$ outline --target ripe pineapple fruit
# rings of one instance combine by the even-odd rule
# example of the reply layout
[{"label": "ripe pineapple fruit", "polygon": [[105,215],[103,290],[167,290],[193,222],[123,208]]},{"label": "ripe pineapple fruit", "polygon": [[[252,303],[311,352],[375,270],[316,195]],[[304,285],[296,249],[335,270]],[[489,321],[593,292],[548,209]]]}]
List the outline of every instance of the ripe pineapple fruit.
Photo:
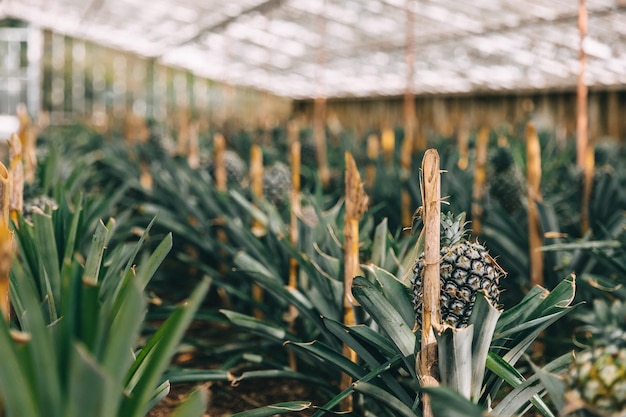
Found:
[{"label": "ripe pineapple fruit", "polygon": [[526,191],[525,180],[519,168],[515,165],[512,153],[510,148],[506,146],[496,148],[490,157],[489,161],[492,171],[489,177],[489,190],[490,196],[498,201],[504,210],[510,213],[514,213],[523,208]]},{"label": "ripe pineapple fruit", "polygon": [[626,416],[626,333],[624,329],[626,318],[626,304],[616,299],[609,305],[605,300],[597,299],[593,302],[593,312],[580,313],[579,317],[586,325],[580,328],[587,338],[594,343],[594,347],[585,350],[574,355],[572,363],[565,377],[567,389],[564,415]]},{"label": "ripe pineapple fruit", "polygon": [[[506,274],[489,254],[485,247],[477,242],[471,242],[467,240],[465,212],[455,218],[450,212],[441,216],[441,242],[440,277],[441,291],[440,302],[442,322],[457,328],[463,327],[467,325],[478,291],[484,291],[487,299],[494,307],[498,305],[500,293],[499,280]],[[413,268],[413,276],[411,281],[413,290],[413,302],[417,322],[421,327],[422,321],[423,283],[422,279],[424,268],[424,254],[422,253],[417,260]]]},{"label": "ripe pineapple fruit", "polygon": [[567,387],[566,400],[572,412],[579,412],[574,415],[587,415],[609,417],[626,415],[626,349],[613,345],[603,346],[584,351],[575,355],[573,362],[566,376]]},{"label": "ripe pineapple fruit", "polygon": [[283,162],[277,161],[264,171],[263,176],[263,192],[268,201],[278,207],[284,206],[288,200],[292,187],[292,175],[289,167]]}]

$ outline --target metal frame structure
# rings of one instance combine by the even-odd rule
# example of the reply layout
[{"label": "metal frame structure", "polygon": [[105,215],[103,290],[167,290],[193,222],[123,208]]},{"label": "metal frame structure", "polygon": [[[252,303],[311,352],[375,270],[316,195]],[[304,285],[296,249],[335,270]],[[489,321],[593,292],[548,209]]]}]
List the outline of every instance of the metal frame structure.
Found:
[{"label": "metal frame structure", "polygon": [[[478,0],[470,2],[451,0],[228,0],[89,0],[0,0],[0,16],[19,18],[36,26],[155,59],[164,64],[184,68],[199,76],[267,91],[285,97],[308,98],[317,96],[321,79],[325,97],[362,97],[403,94],[408,88],[415,94],[459,94],[492,91],[519,91],[575,88],[578,74],[579,36],[577,25],[577,2],[572,0]],[[626,85],[626,0],[587,0],[588,31],[584,47],[587,57],[586,80],[589,86],[609,87]],[[412,62],[407,62],[407,9],[412,10]],[[412,67],[412,86],[406,86],[408,65]],[[325,23],[323,36],[319,33],[320,19]],[[320,50],[324,55],[320,65]]]}]

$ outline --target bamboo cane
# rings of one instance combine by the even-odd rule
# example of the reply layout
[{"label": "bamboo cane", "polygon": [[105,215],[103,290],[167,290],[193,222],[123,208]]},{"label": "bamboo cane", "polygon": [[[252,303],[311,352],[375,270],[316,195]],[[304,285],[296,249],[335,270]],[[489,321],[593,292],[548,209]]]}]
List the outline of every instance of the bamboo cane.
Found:
[{"label": "bamboo cane", "polygon": [[528,216],[529,238],[529,252],[531,267],[531,272],[530,281],[531,287],[538,285],[543,285],[543,254],[539,249],[543,244],[541,233],[541,229],[537,206],[537,202],[541,201],[541,193],[540,189],[541,175],[541,159],[539,139],[534,126],[532,122],[528,122],[526,130],[527,170]]},{"label": "bamboo cane", "polygon": [[9,211],[11,219],[17,223],[17,219],[18,213],[23,213],[23,199],[24,177],[24,172],[22,154],[22,147],[20,139],[18,135],[13,133],[9,141],[9,158],[10,162],[9,169],[10,173],[9,178]]},{"label": "bamboo cane", "polygon": [[[354,277],[360,274],[359,241],[359,221],[367,209],[369,198],[365,192],[354,158],[350,153],[346,151],[345,156],[346,173],[345,180],[345,207],[344,240],[344,314],[343,323],[348,326],[356,324],[353,307],[359,305],[352,295],[352,282]],[[344,355],[356,362],[356,353],[344,343],[343,348]],[[349,395],[342,403],[342,410],[347,411],[352,410],[352,399]],[[341,382],[342,389],[347,388],[352,382],[351,377],[344,373]]]},{"label": "bamboo cane", "polygon": [[593,184],[595,165],[595,159],[594,155],[593,144],[589,142],[588,147],[585,157],[585,164],[583,170],[583,194],[581,210],[581,233],[584,235],[588,230],[590,226],[589,212],[589,208]]},{"label": "bamboo cane", "polygon": [[472,196],[472,220],[473,230],[476,235],[481,234],[482,224],[482,219],[483,209],[482,205],[485,193],[487,155],[489,132],[488,127],[482,127],[478,132],[476,144],[476,156],[474,170],[474,178]]},{"label": "bamboo cane", "polygon": [[[437,361],[437,344],[434,331],[440,324],[440,286],[439,269],[440,247],[440,164],[438,152],[434,149],[428,149],[425,154],[422,163],[423,216],[425,237],[424,246],[423,298],[422,313],[423,321],[421,337],[421,349],[417,372],[420,377],[420,385],[427,387],[437,386],[438,382],[435,368]],[[423,417],[433,417],[429,398],[424,394],[423,401]]]}]

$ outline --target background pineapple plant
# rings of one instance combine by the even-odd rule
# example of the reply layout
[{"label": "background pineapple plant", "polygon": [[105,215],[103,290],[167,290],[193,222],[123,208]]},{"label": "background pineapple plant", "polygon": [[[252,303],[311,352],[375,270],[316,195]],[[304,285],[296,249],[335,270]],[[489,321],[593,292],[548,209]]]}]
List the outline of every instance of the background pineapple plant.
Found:
[{"label": "background pineapple plant", "polygon": [[278,207],[284,207],[289,200],[292,187],[292,174],[288,165],[281,161],[277,161],[263,171],[263,194],[270,203]]},{"label": "background pineapple plant", "polygon": [[513,214],[522,209],[523,209],[526,196],[526,189],[525,180],[514,160],[512,151],[509,146],[498,146],[493,151],[489,158],[491,173],[488,178],[490,196],[497,201],[507,213]]}]

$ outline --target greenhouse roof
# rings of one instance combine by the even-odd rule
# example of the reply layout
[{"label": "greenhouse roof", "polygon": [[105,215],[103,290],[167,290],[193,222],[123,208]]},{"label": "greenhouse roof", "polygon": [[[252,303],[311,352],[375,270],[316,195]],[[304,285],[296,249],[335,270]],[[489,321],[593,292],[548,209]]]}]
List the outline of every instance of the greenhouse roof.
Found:
[{"label": "greenhouse roof", "polygon": [[[14,17],[53,31],[157,59],[162,63],[188,69],[197,75],[238,85],[250,86],[293,98],[393,95],[405,93],[408,78],[412,78],[411,87],[414,94],[451,94],[481,91],[509,91],[570,88],[576,85],[579,63],[578,1],[572,0],[476,0],[472,2],[449,0],[92,0],[0,0],[0,16]],[[587,0],[588,32],[584,46],[587,54],[587,84],[594,86],[626,86],[626,0]],[[413,62],[413,77],[409,76],[411,66],[406,63]],[[406,60],[407,50],[412,52],[412,59]]]}]

